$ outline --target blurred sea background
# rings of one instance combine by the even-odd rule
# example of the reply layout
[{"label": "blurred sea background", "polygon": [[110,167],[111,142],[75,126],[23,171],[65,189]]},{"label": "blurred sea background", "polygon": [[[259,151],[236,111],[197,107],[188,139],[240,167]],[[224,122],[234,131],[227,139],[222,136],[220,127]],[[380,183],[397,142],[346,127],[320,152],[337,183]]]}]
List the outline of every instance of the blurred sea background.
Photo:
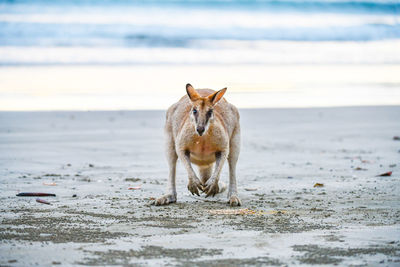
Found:
[{"label": "blurred sea background", "polygon": [[400,105],[400,2],[387,0],[268,0],[208,0],[204,1],[165,0],[143,1],[102,0],[38,1],[0,1],[0,110],[107,110],[130,109],[165,109],[185,93],[185,84],[189,82],[196,88],[218,89],[228,86],[227,100],[243,108],[384,105]]}]

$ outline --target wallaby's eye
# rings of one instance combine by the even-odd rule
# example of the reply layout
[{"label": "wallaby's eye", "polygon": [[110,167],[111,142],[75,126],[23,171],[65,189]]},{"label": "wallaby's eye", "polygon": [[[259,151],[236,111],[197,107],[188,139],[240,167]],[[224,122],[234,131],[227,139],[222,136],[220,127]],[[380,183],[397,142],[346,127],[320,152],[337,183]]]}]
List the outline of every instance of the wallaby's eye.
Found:
[{"label": "wallaby's eye", "polygon": [[211,116],[213,112],[213,110],[209,110],[207,113],[207,116],[210,117],[211,117]]},{"label": "wallaby's eye", "polygon": [[193,114],[197,114],[197,111],[194,107],[193,110]]}]

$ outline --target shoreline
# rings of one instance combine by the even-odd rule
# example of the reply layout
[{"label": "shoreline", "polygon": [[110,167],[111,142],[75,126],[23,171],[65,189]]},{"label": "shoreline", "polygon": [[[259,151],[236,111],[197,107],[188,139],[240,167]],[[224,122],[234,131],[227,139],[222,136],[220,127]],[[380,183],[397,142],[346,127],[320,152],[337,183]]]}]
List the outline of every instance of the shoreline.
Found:
[{"label": "shoreline", "polygon": [[[265,107],[243,108],[239,108],[239,111],[248,111],[277,110],[275,111],[284,110],[299,110],[318,109],[322,110],[335,109],[353,109],[376,108],[380,109],[391,108],[395,108],[400,106],[400,104],[394,104],[390,105],[364,105],[356,106],[358,105],[350,106],[320,106],[310,107],[304,106],[306,107]],[[108,113],[131,112],[166,112],[168,109],[127,109],[103,110],[99,109],[97,110],[0,110],[0,114],[15,113],[76,113]]]},{"label": "shoreline", "polygon": [[1,69],[0,84],[0,110],[116,110],[165,109],[185,94],[184,85],[190,81],[196,88],[211,88],[215,89],[228,87],[226,99],[240,108],[340,106],[393,105],[400,105],[400,76],[395,74],[400,72],[400,65],[323,65],[282,65],[276,66],[264,65],[203,66],[199,65],[159,66],[68,66],[46,67],[9,67]]}]

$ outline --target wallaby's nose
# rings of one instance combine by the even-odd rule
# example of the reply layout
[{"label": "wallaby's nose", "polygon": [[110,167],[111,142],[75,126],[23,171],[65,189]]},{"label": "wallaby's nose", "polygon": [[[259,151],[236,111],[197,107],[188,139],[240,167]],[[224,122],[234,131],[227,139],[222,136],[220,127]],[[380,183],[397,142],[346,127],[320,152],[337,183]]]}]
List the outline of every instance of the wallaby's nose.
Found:
[{"label": "wallaby's nose", "polygon": [[201,137],[204,132],[205,130],[205,127],[203,126],[199,126],[198,125],[197,130],[198,133]]}]

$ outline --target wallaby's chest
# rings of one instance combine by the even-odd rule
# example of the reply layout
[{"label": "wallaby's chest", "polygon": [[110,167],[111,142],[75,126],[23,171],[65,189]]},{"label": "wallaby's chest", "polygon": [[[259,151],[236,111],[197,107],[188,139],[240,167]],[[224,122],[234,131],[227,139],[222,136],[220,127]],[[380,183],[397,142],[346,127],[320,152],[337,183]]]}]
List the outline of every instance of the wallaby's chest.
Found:
[{"label": "wallaby's chest", "polygon": [[190,159],[192,163],[199,165],[207,165],[211,164],[216,161],[214,160],[216,159],[215,155],[218,150],[219,150],[217,145],[215,143],[211,142],[205,138],[197,138],[195,137],[192,142],[188,149],[190,153]]},{"label": "wallaby's chest", "polygon": [[190,153],[190,158],[192,162],[198,165],[203,165],[210,164],[215,162],[215,155],[216,153],[227,149],[229,144],[228,137],[222,127],[218,125],[210,125],[207,131],[201,136],[197,134],[192,125],[188,124],[187,126],[183,128],[177,139],[177,145],[182,148],[186,151]]},{"label": "wallaby's chest", "polygon": [[188,146],[190,152],[196,155],[207,155],[212,154],[218,151],[218,147],[217,145],[212,138],[207,138],[207,136],[202,137],[198,136],[195,136],[191,139],[193,140],[189,146],[189,148]]}]

